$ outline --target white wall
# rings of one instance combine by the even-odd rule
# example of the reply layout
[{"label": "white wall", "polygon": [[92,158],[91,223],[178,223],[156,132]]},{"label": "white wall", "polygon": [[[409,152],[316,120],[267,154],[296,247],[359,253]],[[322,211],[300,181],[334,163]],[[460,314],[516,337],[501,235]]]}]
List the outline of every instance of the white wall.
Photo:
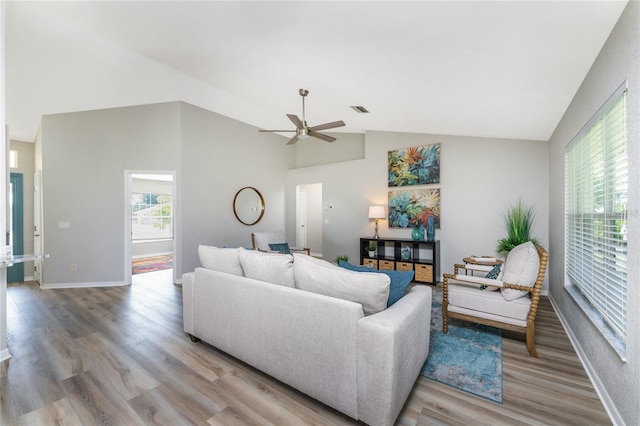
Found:
[{"label": "white wall", "polygon": [[[640,257],[640,247],[637,243],[640,239],[640,170],[637,166],[640,154],[640,3],[632,0],[627,7],[555,131],[550,141],[550,241],[550,261],[551,296],[567,325],[585,365],[610,412],[612,418],[617,424],[640,425],[640,265],[637,261]],[[628,102],[628,153],[629,157],[628,254],[627,321],[627,362],[622,361],[565,290],[564,199],[564,148],[613,93],[627,78],[629,83]]]},{"label": "white wall", "polygon": [[[537,214],[532,232],[546,248],[548,241],[548,146],[546,142],[400,133],[367,132],[365,136],[365,159],[300,168],[289,171],[287,179],[287,218],[295,216],[295,185],[317,182],[323,182],[323,205],[332,204],[335,208],[324,211],[324,226],[323,257],[331,261],[338,255],[347,254],[353,261],[359,256],[359,238],[374,235],[374,223],[368,219],[368,205],[386,204],[388,195],[387,170],[388,150],[437,143],[441,143],[441,228],[436,231],[436,238],[441,240],[441,272],[452,271],[454,263],[471,254],[495,254],[497,240],[505,236],[502,216],[505,210],[520,198],[535,207]],[[380,235],[384,237],[410,238],[410,229],[389,229],[387,220],[380,222]],[[294,232],[288,219],[288,234]]]}]

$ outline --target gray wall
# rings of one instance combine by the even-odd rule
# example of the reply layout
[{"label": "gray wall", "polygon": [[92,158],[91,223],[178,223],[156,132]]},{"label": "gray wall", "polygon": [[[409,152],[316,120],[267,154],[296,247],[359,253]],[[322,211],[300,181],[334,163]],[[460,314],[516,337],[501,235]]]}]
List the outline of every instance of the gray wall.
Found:
[{"label": "gray wall", "polygon": [[[229,118],[179,102],[44,116],[37,146],[42,148],[44,226],[43,230],[44,252],[52,256],[44,263],[42,283],[44,287],[124,284],[124,236],[125,170],[177,171],[176,218],[177,245],[175,276],[198,265],[197,244],[234,245],[250,245],[250,231],[257,229],[284,229],[284,190],[285,172],[294,162],[293,151],[286,150],[281,136],[257,133],[257,129]],[[264,195],[267,208],[263,221],[258,226],[248,227],[236,221],[232,211],[233,196],[238,189],[246,185],[256,186]],[[58,229],[59,222],[71,222],[71,229]],[[71,272],[71,264],[77,264],[77,272]]]},{"label": "gray wall", "polygon": [[[376,204],[387,205],[388,194],[387,175],[388,150],[437,143],[441,143],[441,228],[436,231],[436,238],[441,240],[441,270],[451,272],[454,264],[469,254],[494,254],[498,239],[506,235],[501,214],[519,198],[536,207],[537,214],[532,233],[546,246],[548,242],[548,146],[547,142],[401,133],[367,132],[365,136],[366,153],[364,159],[294,169],[289,171],[287,179],[287,217],[295,218],[295,185],[323,182],[323,205],[332,204],[334,209],[323,209],[323,258],[330,260],[344,253],[357,262],[359,251],[359,238],[374,235],[374,223],[368,219],[368,206]],[[381,237],[410,238],[410,229],[389,228],[386,219],[379,222]],[[295,235],[294,222],[287,220],[288,234]]]},{"label": "gray wall", "polygon": [[[627,7],[555,131],[550,141],[550,255],[551,296],[561,314],[593,380],[600,388],[602,399],[610,408],[612,417],[616,422],[631,425],[640,425],[640,308],[640,265],[637,261],[640,257],[640,224],[639,220],[640,198],[640,170],[637,166],[640,154],[640,3],[632,0]],[[629,140],[629,206],[628,247],[627,334],[627,362],[622,361],[565,290],[564,225],[564,152],[567,145],[593,115],[627,78],[629,83],[628,104]]]}]

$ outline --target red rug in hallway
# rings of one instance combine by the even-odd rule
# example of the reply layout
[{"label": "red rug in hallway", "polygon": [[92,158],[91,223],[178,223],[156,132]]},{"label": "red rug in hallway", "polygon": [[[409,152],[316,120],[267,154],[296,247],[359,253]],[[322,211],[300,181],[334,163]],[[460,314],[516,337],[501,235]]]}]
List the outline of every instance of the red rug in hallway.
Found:
[{"label": "red rug in hallway", "polygon": [[132,264],[132,274],[138,274],[158,271],[167,269],[171,269],[173,266],[173,257],[170,253],[170,255],[165,255],[146,258],[133,259]]}]

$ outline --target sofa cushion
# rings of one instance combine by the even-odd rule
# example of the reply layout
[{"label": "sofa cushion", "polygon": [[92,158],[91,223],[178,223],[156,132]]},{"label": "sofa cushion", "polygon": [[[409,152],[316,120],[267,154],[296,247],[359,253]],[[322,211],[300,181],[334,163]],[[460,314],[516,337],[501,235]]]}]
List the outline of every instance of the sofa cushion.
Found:
[{"label": "sofa cushion", "polygon": [[201,264],[204,268],[218,271],[240,276],[243,276],[243,270],[241,266],[237,248],[220,248],[213,246],[199,245],[198,249],[198,253]]},{"label": "sofa cushion", "polygon": [[296,287],[303,290],[351,301],[361,304],[365,315],[369,315],[385,310],[389,294],[390,279],[388,275],[371,272],[367,273],[351,271],[339,267],[326,261],[321,260],[302,254],[294,253],[294,271]]},{"label": "sofa cushion", "polygon": [[414,271],[412,270],[403,271],[397,270],[378,270],[374,269],[370,266],[356,266],[344,261],[340,261],[339,266],[349,270],[360,272],[366,272],[381,273],[390,277],[390,288],[387,303],[388,308],[405,295],[408,286],[414,277]]},{"label": "sofa cushion", "polygon": [[[500,279],[502,275],[502,273],[501,268],[502,264],[497,264],[499,265],[496,265],[486,274],[484,278],[493,279]],[[489,286],[485,285],[481,285],[480,288],[482,290],[492,291],[496,291],[500,289],[499,287]]]},{"label": "sofa cushion", "polygon": [[241,248],[239,251],[240,262],[244,271],[244,275],[249,278],[294,288],[295,286],[293,267],[293,259],[292,255],[276,253],[267,253],[255,250],[246,250]]},{"label": "sofa cushion", "polygon": [[[517,246],[509,252],[504,267],[502,281],[506,283],[521,285],[529,287],[533,287],[536,281],[539,268],[539,257],[536,247],[529,241]],[[528,294],[529,292],[505,288],[501,288],[501,292],[505,300],[509,301],[517,299]]]}]

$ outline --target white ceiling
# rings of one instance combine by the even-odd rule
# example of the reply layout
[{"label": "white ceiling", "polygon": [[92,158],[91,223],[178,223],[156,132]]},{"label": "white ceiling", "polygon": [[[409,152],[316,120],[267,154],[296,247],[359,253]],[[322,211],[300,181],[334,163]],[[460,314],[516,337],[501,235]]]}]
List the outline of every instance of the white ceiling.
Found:
[{"label": "white ceiling", "polygon": [[[342,119],[348,124],[339,131],[358,132],[369,130],[548,140],[626,5],[626,1],[513,1],[329,2],[217,1],[6,2],[6,113],[12,139],[33,141],[42,115],[150,103],[182,100],[262,128],[293,128],[285,113],[302,114],[298,88],[308,88],[307,117],[310,126]],[[355,114],[350,105],[363,105],[371,114]]]}]

